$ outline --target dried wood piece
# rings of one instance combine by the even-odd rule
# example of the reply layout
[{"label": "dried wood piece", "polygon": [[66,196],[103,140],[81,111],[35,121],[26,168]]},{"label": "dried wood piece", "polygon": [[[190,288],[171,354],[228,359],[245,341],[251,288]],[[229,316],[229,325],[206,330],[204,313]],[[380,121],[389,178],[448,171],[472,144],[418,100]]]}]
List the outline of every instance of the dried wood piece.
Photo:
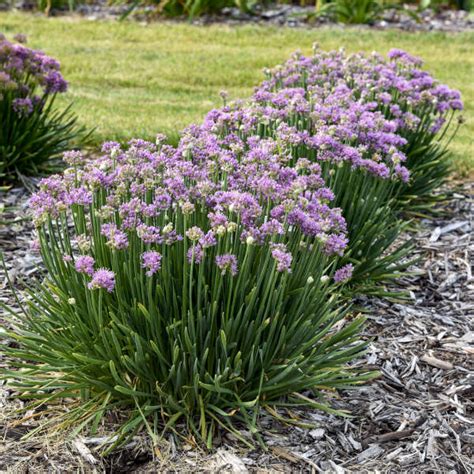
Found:
[{"label": "dried wood piece", "polygon": [[89,449],[80,438],[76,438],[72,443],[75,448],[82,458],[88,463],[93,465],[98,464],[98,461],[93,455]]},{"label": "dried wood piece", "polygon": [[358,463],[362,463],[370,459],[376,458],[378,456],[385,451],[384,450],[384,449],[378,445],[377,444],[373,444],[365,450],[358,455],[357,458]]},{"label": "dried wood piece", "polygon": [[395,440],[400,440],[409,437],[414,433],[415,429],[408,429],[406,430],[396,431],[374,436],[367,438],[362,441],[362,447],[366,447],[374,443],[383,443]]},{"label": "dried wood piece", "polygon": [[234,453],[226,449],[218,449],[215,455],[212,460],[212,472],[230,472],[236,474],[245,474],[249,472],[241,458]]},{"label": "dried wood piece", "polygon": [[279,447],[272,447],[271,450],[276,456],[283,458],[293,463],[297,463],[302,462],[309,464],[312,468],[318,472],[322,472],[322,470],[312,461],[299,454],[287,450]]},{"label": "dried wood piece", "polygon": [[445,370],[452,370],[454,367],[452,363],[451,362],[442,360],[430,355],[426,354],[419,359],[422,361],[434,367]]}]

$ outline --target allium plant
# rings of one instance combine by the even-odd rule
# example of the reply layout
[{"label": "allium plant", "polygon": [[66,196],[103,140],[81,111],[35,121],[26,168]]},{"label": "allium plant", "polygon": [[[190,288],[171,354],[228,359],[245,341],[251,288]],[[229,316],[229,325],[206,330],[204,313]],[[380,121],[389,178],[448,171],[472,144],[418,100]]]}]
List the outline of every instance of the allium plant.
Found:
[{"label": "allium plant", "polygon": [[[55,101],[57,95],[65,93],[68,85],[60,72],[60,64],[40,51],[33,50],[20,43],[13,43],[0,36],[0,121],[2,125],[0,131],[0,182],[12,181],[20,175],[34,175],[47,171],[51,161],[73,146],[73,141],[77,144],[86,137],[83,130],[76,125],[76,118],[70,111],[69,107],[63,110],[56,108]],[[17,35],[18,39],[24,40],[23,35]]]},{"label": "allium plant", "polygon": [[413,213],[427,211],[436,199],[433,193],[447,178],[450,168],[447,147],[462,121],[462,117],[456,118],[456,112],[463,109],[460,92],[440,83],[427,72],[422,69],[422,60],[398,49],[391,50],[386,58],[376,53],[370,55],[360,54],[347,55],[342,51],[323,52],[316,48],[313,56],[307,57],[296,53],[287,63],[268,72],[268,79],[260,86],[260,91],[274,91],[290,88],[302,88],[306,98],[311,102],[321,89],[330,91],[343,87],[348,87],[360,103],[366,104],[383,113],[385,117],[397,124],[397,133],[407,141],[402,150],[407,157],[405,165],[410,170],[410,180],[406,184],[397,186],[396,193],[400,207],[405,211]]},{"label": "allium plant", "polygon": [[291,156],[272,138],[253,137],[238,161],[231,153],[209,148],[199,156],[199,144],[183,141],[178,148],[135,140],[123,149],[117,143],[105,143],[102,157],[87,163],[77,151],[64,155],[70,166],[63,174],[44,179],[38,193],[31,198],[41,254],[49,275],[39,290],[32,291],[25,309],[9,336],[19,343],[6,349],[21,370],[10,373],[14,385],[23,395],[52,401],[59,398],[80,399],[76,407],[70,407],[62,425],[96,426],[106,411],[129,407],[131,415],[118,431],[118,444],[145,426],[155,436],[163,427],[173,430],[179,425],[210,446],[219,426],[238,435],[237,427],[243,422],[258,439],[258,418],[261,408],[306,404],[322,407],[301,391],[331,389],[364,381],[370,374],[356,372],[345,365],[365,349],[357,339],[362,320],[340,321],[346,312],[338,300],[338,288],[350,275],[351,267],[337,268],[337,261],[347,245],[346,226],[339,209],[329,205],[334,193],[324,186],[319,164],[303,161],[290,167]]}]

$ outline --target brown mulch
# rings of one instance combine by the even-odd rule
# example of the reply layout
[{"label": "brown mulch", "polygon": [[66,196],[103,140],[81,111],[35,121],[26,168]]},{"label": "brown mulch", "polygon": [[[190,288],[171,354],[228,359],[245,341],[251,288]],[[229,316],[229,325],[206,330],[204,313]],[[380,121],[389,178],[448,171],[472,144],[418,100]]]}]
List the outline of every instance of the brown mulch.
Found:
[{"label": "brown mulch", "polygon": [[[411,295],[407,301],[393,301],[371,297],[360,302],[367,312],[368,321],[364,336],[372,340],[367,357],[358,364],[378,368],[382,374],[376,381],[356,390],[342,391],[331,401],[334,407],[350,410],[352,418],[342,418],[315,411],[300,411],[292,414],[317,425],[311,429],[276,424],[268,415],[261,418],[261,432],[268,449],[247,450],[226,434],[216,452],[208,453],[187,446],[178,448],[171,436],[164,440],[152,457],[146,437],[139,437],[121,451],[102,460],[95,451],[103,438],[78,438],[67,442],[43,438],[21,441],[22,436],[37,425],[33,419],[22,421],[12,411],[22,405],[5,385],[0,385],[0,472],[153,472],[160,471],[257,472],[293,471],[316,472],[372,471],[395,472],[472,472],[474,437],[474,280],[472,274],[474,183],[464,183],[453,192],[451,201],[443,206],[444,215],[422,222],[414,237],[415,251],[422,259],[412,269],[416,274],[400,279],[399,286]],[[0,202],[16,208],[0,215],[0,246],[11,278],[18,287],[26,286],[33,275],[38,275],[39,256],[30,250],[31,224],[25,218],[26,192],[18,188],[0,197]],[[0,301],[14,304],[3,274],[0,278]],[[0,345],[0,369],[8,367],[8,361],[2,358]],[[2,221],[17,219],[8,225]]]}]

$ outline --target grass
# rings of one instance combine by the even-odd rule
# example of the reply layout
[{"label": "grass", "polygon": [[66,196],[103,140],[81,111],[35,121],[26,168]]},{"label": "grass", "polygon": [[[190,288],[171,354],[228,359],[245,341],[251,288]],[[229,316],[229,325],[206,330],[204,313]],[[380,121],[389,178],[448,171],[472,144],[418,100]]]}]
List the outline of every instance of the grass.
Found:
[{"label": "grass", "polygon": [[159,23],[146,25],[135,22],[90,21],[73,17],[51,18],[15,13],[0,13],[0,31],[8,35],[20,32],[29,35],[29,45],[43,50],[61,61],[66,78],[70,81],[70,94],[82,124],[96,127],[95,137],[97,142],[110,139],[123,140],[133,137],[152,138],[158,131],[174,136],[186,125],[198,121],[212,108],[221,104],[219,90],[229,90],[231,98],[243,98],[251,94],[253,87],[263,78],[262,69],[282,62],[296,49],[309,53],[314,42],[318,42],[323,49],[345,48],[349,51],[374,50],[384,53],[394,46],[426,59],[426,68],[431,71],[442,81],[461,90],[466,106],[465,116],[467,121],[452,145],[458,173],[474,173],[473,139],[474,135],[474,58],[473,52],[474,33],[409,33],[397,31],[374,31],[356,28],[350,29],[321,28],[311,30],[256,26],[229,27],[220,25],[201,27],[183,23]]}]

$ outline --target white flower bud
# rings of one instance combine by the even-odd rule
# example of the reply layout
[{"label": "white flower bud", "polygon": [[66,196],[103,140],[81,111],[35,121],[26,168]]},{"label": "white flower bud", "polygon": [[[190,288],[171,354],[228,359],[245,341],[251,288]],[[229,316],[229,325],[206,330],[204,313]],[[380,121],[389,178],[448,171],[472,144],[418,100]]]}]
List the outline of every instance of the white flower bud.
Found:
[{"label": "white flower bud", "polygon": [[173,225],[172,223],[168,223],[167,225],[163,227],[162,232],[163,234],[167,234],[171,232],[173,229]]},{"label": "white flower bud", "polygon": [[235,231],[237,228],[237,223],[233,222],[229,222],[227,225],[227,231],[230,233],[235,232]]},{"label": "white flower bud", "polygon": [[221,236],[225,234],[226,232],[226,227],[222,225],[219,225],[216,229],[215,231],[217,235]]}]

